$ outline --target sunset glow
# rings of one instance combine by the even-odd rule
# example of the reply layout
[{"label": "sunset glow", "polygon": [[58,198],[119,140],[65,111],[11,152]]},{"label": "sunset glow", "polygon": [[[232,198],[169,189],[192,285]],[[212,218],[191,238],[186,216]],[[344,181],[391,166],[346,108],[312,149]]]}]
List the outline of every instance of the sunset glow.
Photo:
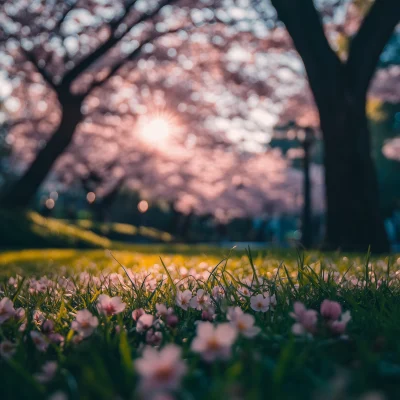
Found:
[{"label": "sunset glow", "polygon": [[139,129],[138,131],[140,139],[152,146],[158,146],[166,144],[173,134],[174,124],[172,118],[166,114],[161,114],[153,116],[147,116],[143,117],[139,123]]}]

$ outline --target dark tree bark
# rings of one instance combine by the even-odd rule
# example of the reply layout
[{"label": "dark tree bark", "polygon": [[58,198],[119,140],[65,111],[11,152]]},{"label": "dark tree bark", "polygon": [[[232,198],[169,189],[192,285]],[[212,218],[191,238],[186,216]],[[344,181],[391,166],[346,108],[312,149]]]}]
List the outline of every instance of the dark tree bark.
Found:
[{"label": "dark tree bark", "polygon": [[8,192],[2,197],[0,202],[1,206],[8,208],[25,208],[29,205],[40,186],[47,176],[57,159],[66,149],[71,142],[77,126],[83,118],[81,110],[82,100],[80,97],[69,95],[59,96],[62,116],[58,127],[51,136],[49,140],[46,144],[38,153],[33,163],[29,166],[24,174]]},{"label": "dark tree bark", "polygon": [[312,0],[295,1],[287,0],[271,0],[280,18],[285,24],[304,63],[316,104],[318,108],[324,141],[327,212],[326,248],[350,251],[366,251],[370,245],[372,251],[377,253],[388,252],[390,248],[379,207],[378,184],[374,165],[371,157],[370,136],[366,114],[366,101],[367,91],[383,48],[388,41],[400,18],[400,0],[376,0],[371,7],[358,32],[351,40],[347,62],[342,62],[331,48],[325,36],[321,20]]}]

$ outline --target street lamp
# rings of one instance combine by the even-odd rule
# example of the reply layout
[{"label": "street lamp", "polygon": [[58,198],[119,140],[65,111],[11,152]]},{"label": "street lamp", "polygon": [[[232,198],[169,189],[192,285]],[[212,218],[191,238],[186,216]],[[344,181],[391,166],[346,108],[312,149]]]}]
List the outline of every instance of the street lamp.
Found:
[{"label": "street lamp", "polygon": [[293,120],[284,125],[274,127],[274,139],[289,141],[296,141],[301,145],[303,152],[302,156],[303,178],[303,195],[302,224],[302,243],[305,248],[310,248],[313,243],[312,220],[311,182],[310,175],[310,152],[316,136],[314,128],[308,126],[306,127],[302,127],[298,125]]}]

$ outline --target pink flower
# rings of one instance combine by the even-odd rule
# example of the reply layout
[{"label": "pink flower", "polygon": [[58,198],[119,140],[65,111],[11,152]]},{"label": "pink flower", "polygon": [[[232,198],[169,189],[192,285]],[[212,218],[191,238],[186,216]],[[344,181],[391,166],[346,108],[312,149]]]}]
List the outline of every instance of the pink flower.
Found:
[{"label": "pink flower", "polygon": [[54,332],[54,322],[48,319],[44,321],[41,328],[43,333],[48,334],[52,332]]},{"label": "pink flower", "polygon": [[331,320],[337,320],[341,314],[342,310],[341,306],[338,302],[332,301],[325,299],[322,303],[320,308],[320,312],[322,316],[326,319]]},{"label": "pink flower", "polygon": [[58,366],[57,362],[53,361],[47,361],[43,366],[41,372],[34,375],[37,381],[41,383],[47,383],[51,381],[54,378],[58,368]]},{"label": "pink flower", "polygon": [[176,296],[176,304],[180,307],[185,310],[187,310],[191,300],[192,296],[192,294],[190,290],[186,290],[183,292],[182,292],[178,290]]},{"label": "pink flower", "polygon": [[294,312],[289,315],[297,321],[292,327],[292,332],[296,335],[302,335],[307,333],[311,334],[315,333],[317,322],[317,312],[311,309],[307,310],[303,303],[299,302],[294,302]]},{"label": "pink flower", "polygon": [[329,326],[332,332],[333,333],[339,335],[343,334],[345,331],[348,323],[351,319],[351,316],[350,311],[347,311],[341,315],[341,319],[336,321],[330,322]]},{"label": "pink flower", "polygon": [[47,350],[49,344],[45,336],[41,333],[37,331],[31,331],[30,334],[32,340],[36,347],[39,351],[44,352]]},{"label": "pink flower", "polygon": [[216,316],[216,313],[214,307],[211,305],[207,306],[209,307],[203,309],[201,316],[202,320],[206,321],[210,321],[210,322],[214,320]]},{"label": "pink flower", "polygon": [[254,296],[251,297],[250,300],[251,307],[254,311],[259,312],[265,312],[269,310],[269,307],[270,301],[268,297],[266,298],[261,294]]},{"label": "pink flower", "polygon": [[258,327],[254,326],[255,320],[254,316],[249,314],[245,314],[240,307],[228,307],[227,319],[231,322],[230,323],[239,333],[248,338],[251,338],[255,336],[262,330]]},{"label": "pink flower", "polygon": [[153,348],[146,347],[141,358],[135,361],[134,365],[141,379],[140,386],[142,391],[147,391],[174,390],[179,389],[181,381],[187,370],[187,367],[185,363],[181,358],[181,351],[179,347],[170,343],[160,351]]},{"label": "pink flower", "polygon": [[250,297],[251,295],[251,293],[249,288],[245,286],[238,287],[238,291],[241,296]]},{"label": "pink flower", "polygon": [[122,301],[121,297],[117,296],[111,298],[110,296],[103,294],[98,297],[97,306],[99,313],[103,314],[109,317],[120,313],[124,311],[126,304],[122,302]]},{"label": "pink flower", "polygon": [[16,320],[21,322],[25,320],[25,309],[21,307],[17,309],[16,308],[14,315],[14,317]]},{"label": "pink flower", "polygon": [[174,315],[168,315],[166,321],[166,322],[169,327],[173,328],[177,326],[179,322],[179,320],[177,316],[173,314]]},{"label": "pink flower", "polygon": [[199,353],[205,361],[210,362],[219,359],[229,359],[231,354],[231,348],[237,336],[237,330],[227,323],[222,323],[215,327],[209,322],[199,322],[197,326],[197,335],[192,342],[191,347],[192,351]]},{"label": "pink flower", "polygon": [[149,329],[146,333],[146,343],[149,345],[155,346],[159,346],[161,344],[163,337],[162,333],[158,331],[154,331],[153,329]]},{"label": "pink flower", "polygon": [[4,323],[5,321],[14,316],[15,312],[15,310],[13,306],[13,303],[9,298],[5,297],[0,301],[0,325]]},{"label": "pink flower", "polygon": [[199,289],[196,294],[190,301],[190,306],[195,309],[199,310],[203,310],[208,308],[211,304],[211,302],[210,298],[206,292],[202,289]]},{"label": "pink flower", "polygon": [[47,335],[47,336],[50,341],[51,342],[55,344],[62,344],[64,341],[64,336],[56,332],[53,332]]},{"label": "pink flower", "polygon": [[132,313],[132,317],[134,321],[137,321],[140,317],[141,316],[145,314],[145,310],[144,312],[143,308],[138,308],[140,309],[135,309]]},{"label": "pink flower", "polygon": [[97,317],[92,315],[89,310],[85,309],[77,311],[75,320],[71,323],[71,328],[78,333],[81,337],[86,338],[90,336],[94,331],[97,327],[99,323]]},{"label": "pink flower", "polygon": [[16,309],[14,316],[15,320],[19,322],[21,324],[18,330],[21,332],[23,332],[26,328],[26,316],[25,318],[26,313],[24,308],[20,307],[21,308]]},{"label": "pink flower", "polygon": [[33,314],[33,320],[36,324],[40,325],[45,319],[44,313],[39,310],[35,310]]},{"label": "pink flower", "polygon": [[8,359],[12,357],[15,354],[16,350],[16,345],[10,341],[6,340],[4,340],[4,341],[0,343],[0,356],[4,358],[4,359]]},{"label": "pink flower", "polygon": [[142,333],[147,330],[152,326],[154,321],[154,317],[152,315],[148,314],[144,314],[137,320],[136,330],[138,333]]},{"label": "pink flower", "polygon": [[165,318],[169,315],[173,315],[173,311],[172,307],[167,308],[164,304],[160,304],[158,303],[156,304],[157,316],[161,318]]},{"label": "pink flower", "polygon": [[225,296],[225,292],[223,287],[221,286],[215,286],[212,290],[212,295],[215,300],[218,301],[222,300]]},{"label": "pink flower", "polygon": [[265,292],[264,294],[264,298],[265,297],[269,299],[269,305],[271,308],[275,308],[277,304],[276,295],[272,295],[272,296],[268,293],[270,292]]}]

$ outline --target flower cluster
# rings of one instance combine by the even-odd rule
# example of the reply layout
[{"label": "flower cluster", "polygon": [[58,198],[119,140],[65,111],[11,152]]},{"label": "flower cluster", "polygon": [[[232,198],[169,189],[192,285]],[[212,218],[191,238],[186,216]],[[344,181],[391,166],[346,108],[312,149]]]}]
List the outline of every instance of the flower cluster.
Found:
[{"label": "flower cluster", "polygon": [[[349,311],[342,313],[341,305],[337,302],[326,299],[322,303],[320,309],[320,314],[323,319],[323,323],[328,329],[331,334],[336,335],[344,335],[348,322],[352,319]],[[311,309],[307,309],[303,303],[299,302],[295,302],[293,307],[294,311],[289,314],[295,321],[292,327],[292,332],[296,335],[313,335],[317,333],[318,325],[318,311]]]},{"label": "flower cluster", "polygon": [[[170,266],[168,280],[160,266],[150,268],[147,274],[127,270],[125,275],[114,272],[97,276],[84,272],[74,276],[22,280],[18,277],[12,279],[1,289],[0,310],[0,324],[2,335],[0,341],[0,363],[19,360],[28,345],[37,353],[38,363],[32,373],[38,384],[46,386],[68,374],[64,355],[98,344],[118,348],[118,357],[125,365],[130,364],[134,375],[139,379],[135,391],[140,398],[156,399],[176,393],[199,369],[210,370],[210,363],[222,369],[232,360],[250,360],[256,364],[260,359],[256,349],[268,341],[273,349],[293,334],[299,337],[295,343],[304,341],[304,337],[327,338],[338,342],[348,334],[347,327],[351,319],[350,311],[343,311],[340,303],[327,299],[321,302],[319,310],[309,308],[304,304],[316,304],[315,299],[304,290],[301,282],[284,283],[284,277],[274,281],[267,275],[246,275],[241,279],[214,273],[209,265],[202,265],[196,273],[194,269],[179,270],[180,276]],[[320,281],[334,286],[340,299],[343,277],[334,271],[327,273],[323,270]],[[290,332],[287,321],[294,321]],[[347,280],[353,289],[359,287]]]}]

